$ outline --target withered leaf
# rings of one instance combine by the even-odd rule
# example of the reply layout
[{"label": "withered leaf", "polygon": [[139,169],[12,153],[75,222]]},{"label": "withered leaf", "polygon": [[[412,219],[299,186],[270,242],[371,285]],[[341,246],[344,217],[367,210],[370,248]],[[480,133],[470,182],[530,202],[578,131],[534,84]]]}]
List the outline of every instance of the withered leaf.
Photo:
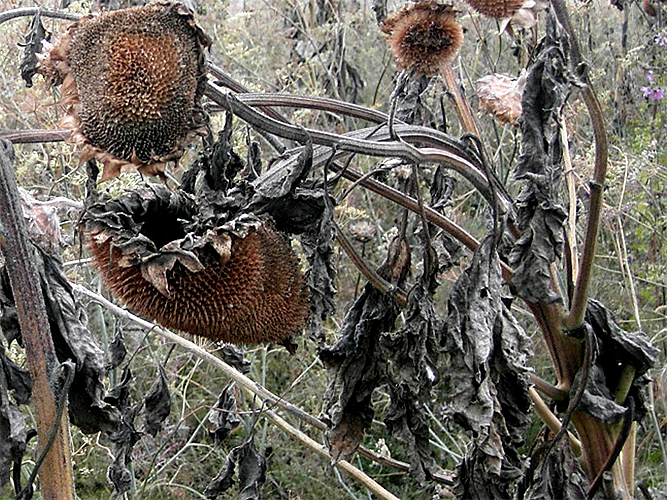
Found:
[{"label": "withered leaf", "polygon": [[597,300],[589,299],[585,320],[594,334],[593,361],[587,386],[581,402],[581,410],[608,424],[618,423],[624,416],[626,411],[625,402],[618,403],[613,396],[624,372],[622,366],[632,366],[636,372],[627,397],[634,399],[635,417],[638,421],[646,411],[643,391],[648,381],[644,374],[656,363],[659,352],[651,343],[647,335],[642,331],[632,332],[624,331],[618,324],[613,314]]},{"label": "withered leaf", "polygon": [[302,149],[296,161],[289,155],[285,157],[284,162],[279,160],[272,165],[268,170],[257,178],[252,184],[256,194],[266,199],[277,199],[282,198],[292,192],[308,174],[312,168],[313,152],[312,142],[308,141]]},{"label": "withered leaf", "polygon": [[547,33],[540,46],[541,50],[528,74],[522,100],[523,115],[520,121],[522,134],[521,153],[514,174],[515,178],[525,182],[517,201],[518,211],[518,224],[521,234],[509,256],[510,263],[514,269],[512,282],[520,296],[532,302],[552,303],[560,299],[550,286],[550,265],[561,258],[563,243],[563,225],[566,215],[558,200],[558,192],[562,171],[562,148],[558,123],[570,84],[566,74],[567,62],[566,55],[567,39],[558,35],[554,19],[549,19]]},{"label": "withered leaf", "polygon": [[108,436],[112,444],[112,450],[114,457],[114,461],[108,469],[107,473],[109,481],[112,483],[117,494],[120,495],[130,490],[132,482],[132,475],[128,467],[132,460],[132,456],[133,448],[140,438],[140,434],[135,428],[134,421],[142,405],[138,404],[122,410],[122,417],[121,424],[118,431]]},{"label": "withered leaf", "polygon": [[[371,397],[374,390],[386,380],[384,360],[377,348],[382,333],[392,331],[400,310],[394,299],[384,294],[368,283],[346,315],[340,329],[338,341],[334,345],[321,348],[319,356],[331,372],[330,379],[324,398],[324,406],[321,418],[328,424],[327,439],[333,460],[347,459],[356,451],[365,430],[370,424],[374,413],[371,403]],[[406,254],[405,241],[397,238],[391,243],[388,257],[377,272],[386,279],[399,279],[391,281],[400,286],[407,275],[410,265],[408,249]]]},{"label": "withered leaf", "polygon": [[[112,431],[119,425],[119,416],[116,410],[103,401],[105,392],[103,382],[106,375],[105,355],[89,331],[87,316],[82,302],[76,297],[70,284],[64,275],[60,259],[54,255],[44,252],[40,247],[33,245],[32,248],[39,275],[57,359],[61,362],[73,360],[76,366],[74,379],[70,388],[68,409],[71,421],[85,433],[93,433],[101,430]],[[10,340],[15,339],[20,342],[20,329],[14,313],[13,297],[4,268],[0,273],[5,278],[0,278],[0,303],[4,310],[0,323],[4,333]]]},{"label": "withered leaf", "polygon": [[[518,488],[517,496],[518,500],[551,500],[556,499],[583,500],[588,498],[587,491],[589,483],[585,473],[572,451],[567,440],[561,440],[554,448],[547,458],[547,463],[543,466],[538,465],[531,468],[531,472]],[[542,460],[536,462],[542,465]]]},{"label": "withered leaf", "polygon": [[21,75],[25,82],[27,87],[33,87],[32,78],[37,72],[38,59],[36,55],[42,52],[42,41],[49,41],[52,34],[45,29],[41,21],[41,12],[39,9],[32,19],[29,33],[25,37],[23,44],[21,44],[24,48],[24,52],[23,57],[20,63],[20,67]]},{"label": "withered leaf", "polygon": [[123,361],[127,353],[127,349],[125,345],[124,337],[122,328],[118,327],[116,334],[113,340],[109,346],[110,359],[107,368],[109,371],[119,366]]},{"label": "withered leaf", "polygon": [[430,435],[429,418],[426,408],[432,401],[432,388],[439,379],[437,369],[439,353],[439,326],[433,303],[433,294],[437,287],[436,275],[439,268],[436,258],[436,253],[426,235],[422,232],[425,271],[409,293],[407,308],[404,312],[405,322],[402,328],[394,332],[382,333],[376,355],[381,359],[385,359],[384,370],[386,387],[390,395],[390,405],[384,420],[390,433],[401,441],[409,459],[411,472],[418,481],[423,482],[430,477],[436,468],[429,442]]},{"label": "withered leaf", "polygon": [[223,361],[230,365],[243,374],[247,374],[251,369],[251,365],[250,361],[246,360],[242,351],[230,344],[226,344],[215,351],[215,354],[219,356]]},{"label": "withered leaf", "polygon": [[7,356],[4,346],[0,343],[0,370],[2,370],[6,384],[5,389],[11,392],[17,404],[27,404],[32,394],[32,381],[29,372],[19,366]]},{"label": "withered leaf", "polygon": [[525,431],[530,422],[529,414],[528,381],[525,373],[528,354],[529,339],[520,327],[507,312],[501,299],[501,275],[498,255],[495,250],[492,237],[487,237],[475,252],[471,265],[457,280],[448,302],[448,316],[444,325],[442,338],[444,351],[449,357],[449,363],[441,368],[444,383],[448,390],[449,403],[446,409],[463,427],[473,432],[474,439],[457,473],[456,495],[465,499],[510,498],[513,485],[521,476],[523,464],[517,450],[522,443]]},{"label": "withered leaf", "polygon": [[328,443],[334,460],[349,458],[356,450],[365,429],[370,425],[374,413],[371,404],[371,396],[376,387],[382,382],[382,371],[375,353],[375,348],[380,332],[391,330],[400,311],[394,300],[383,294],[368,283],[346,316],[340,329],[340,338],[334,345],[321,349],[319,356],[327,367],[331,369],[330,381],[324,396],[324,408],[321,417],[329,427],[327,434]]},{"label": "withered leaf", "polygon": [[256,449],[252,440],[251,440],[242,445],[238,455],[239,471],[239,491],[238,500],[260,500],[260,490],[266,478],[266,460],[263,454],[259,453]]},{"label": "withered leaf", "polygon": [[69,393],[68,408],[71,421],[85,433],[93,433],[102,430],[110,432],[116,429],[119,423],[119,416],[116,410],[102,400],[105,394],[103,381],[106,374],[105,355],[89,331],[86,312],[80,299],[76,297],[70,284],[64,275],[61,262],[58,258],[38,252],[40,275],[48,315],[57,356],[60,361],[74,360],[76,364],[76,371]]},{"label": "withered leaf", "polygon": [[207,487],[204,493],[206,497],[212,499],[216,498],[230,488],[233,483],[233,476],[237,463],[239,468],[238,475],[239,488],[238,500],[260,500],[260,489],[265,480],[266,472],[266,462],[265,457],[256,450],[253,440],[251,439],[242,445],[235,448],[228,454],[226,461],[218,475],[211,482]]},{"label": "withered leaf", "polygon": [[164,370],[161,366],[158,366],[158,376],[144,398],[144,402],[145,432],[155,437],[159,431],[163,423],[170,413],[171,405],[170,407],[171,399],[169,389]]},{"label": "withered leaf", "polygon": [[241,420],[239,416],[236,399],[232,393],[233,384],[230,384],[222,391],[216,403],[211,409],[207,417],[207,421],[213,426],[209,428],[209,432],[214,438],[215,442],[219,444],[229,436],[229,434],[241,424]]},{"label": "withered leaf", "polygon": [[209,483],[204,492],[205,498],[214,499],[226,491],[232,486],[234,481],[233,477],[235,472],[236,462],[238,458],[238,452],[239,448],[237,447],[232,450],[227,456],[225,462],[218,475]]},{"label": "withered leaf", "polygon": [[9,385],[4,370],[0,370],[0,491],[9,480],[10,471],[13,462],[21,460],[25,451],[27,435],[25,425],[25,416],[21,413],[16,404],[11,401],[8,394]]}]

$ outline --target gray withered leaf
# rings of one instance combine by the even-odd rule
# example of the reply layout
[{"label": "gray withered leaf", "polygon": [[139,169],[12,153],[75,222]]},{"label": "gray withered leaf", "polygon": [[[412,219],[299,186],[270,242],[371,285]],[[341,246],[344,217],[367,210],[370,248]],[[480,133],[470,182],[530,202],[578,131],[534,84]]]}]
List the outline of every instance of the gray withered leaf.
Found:
[{"label": "gray withered leaf", "polygon": [[21,333],[16,306],[14,301],[8,274],[5,265],[0,266],[0,328],[9,345],[15,340],[20,341],[21,337]]},{"label": "gray withered leaf", "polygon": [[400,310],[394,300],[383,294],[368,283],[346,315],[339,332],[339,339],[334,345],[323,348],[318,355],[330,370],[329,384],[324,396],[324,408],[320,417],[328,424],[327,438],[332,456],[335,460],[348,458],[355,452],[361,441],[365,430],[371,424],[374,412],[371,403],[371,394],[383,381],[381,362],[375,353],[379,332],[392,330]]},{"label": "gray withered leaf", "polygon": [[145,424],[144,431],[155,437],[159,431],[163,423],[169,415],[171,407],[171,399],[167,381],[163,367],[158,365],[158,376],[152,384],[143,401]]},{"label": "gray withered leaf", "polygon": [[109,345],[109,354],[110,358],[107,367],[108,370],[111,370],[117,367],[122,363],[125,358],[127,354],[127,350],[124,339],[123,331],[121,327],[117,327],[117,330],[113,340]]},{"label": "gray withered leaf", "polygon": [[66,278],[59,258],[45,253],[35,247],[43,293],[57,357],[60,361],[73,360],[76,365],[75,375],[69,392],[68,408],[71,421],[85,433],[93,433],[101,431],[113,432],[119,424],[119,412],[104,401],[105,391],[103,381],[106,375],[105,355],[89,331],[87,315],[82,302],[77,298],[69,282]]},{"label": "gray withered leaf", "polygon": [[617,402],[613,395],[624,372],[623,366],[632,366],[636,373],[627,397],[634,399],[635,419],[640,420],[646,411],[643,390],[648,381],[644,375],[655,364],[659,351],[651,345],[649,337],[642,331],[629,332],[622,329],[611,312],[597,300],[589,299],[585,319],[586,323],[592,330],[595,344],[593,348],[594,357],[587,386],[581,404],[581,409],[598,419],[609,424],[619,422],[625,414],[626,408]]},{"label": "gray withered leaf", "polygon": [[[339,338],[335,344],[322,348],[319,353],[320,357],[330,371],[330,379],[325,395],[321,418],[328,424],[327,438],[333,461],[349,458],[357,449],[365,431],[372,421],[374,412],[371,403],[371,397],[374,390],[386,381],[385,360],[377,347],[382,334],[393,330],[400,310],[394,299],[378,290],[371,284],[367,284],[345,317],[339,331]],[[410,267],[409,247],[406,240],[396,237],[390,245],[387,258],[377,273],[399,286],[403,284]]]},{"label": "gray withered leaf", "polygon": [[241,420],[238,413],[237,401],[232,392],[233,384],[229,384],[221,393],[215,404],[211,409],[207,417],[207,421],[212,424],[212,428],[209,428],[209,433],[213,436],[216,443],[220,443],[228,437],[231,432],[241,424]]},{"label": "gray withered leaf", "polygon": [[499,260],[491,237],[487,237],[475,252],[469,268],[460,275],[449,298],[448,313],[442,332],[443,350],[450,361],[440,368],[449,401],[446,411],[461,425],[473,433],[474,439],[457,473],[456,495],[466,499],[510,498],[513,486],[521,476],[524,464],[518,450],[530,421],[529,415],[530,401],[527,395],[528,383],[525,372],[529,349],[529,339],[505,309],[501,299],[502,280]]},{"label": "gray withered leaf", "polygon": [[333,224],[333,210],[330,204],[326,204],[317,223],[310,226],[307,231],[300,235],[300,241],[310,267],[306,273],[306,282],[310,293],[311,313],[308,328],[310,335],[317,337],[322,336],[322,327],[320,323],[335,312],[336,276],[336,266],[334,262],[334,254],[335,230]]},{"label": "gray withered leaf", "polygon": [[117,494],[121,495],[131,489],[132,477],[128,465],[132,460],[133,448],[140,438],[140,434],[135,427],[135,419],[143,404],[131,405],[130,394],[130,387],[134,379],[129,367],[124,368],[120,382],[111,390],[105,399],[119,410],[121,414],[121,422],[116,430],[108,435],[114,459],[107,472],[108,479],[112,484]]},{"label": "gray withered leaf", "polygon": [[437,286],[436,275],[439,269],[435,251],[427,240],[424,245],[424,252],[429,252],[429,256],[425,260],[425,271],[409,293],[407,307],[404,312],[405,320],[404,326],[395,332],[382,333],[377,351],[377,356],[385,359],[384,370],[387,389],[390,395],[390,405],[384,420],[390,433],[401,441],[409,459],[411,472],[420,482],[424,482],[436,468],[429,442],[429,416],[426,409],[432,400],[432,388],[438,379],[437,366],[439,351],[439,327],[433,304],[433,294]]},{"label": "gray withered leaf", "polygon": [[38,10],[31,21],[30,30],[26,35],[24,41],[21,45],[24,50],[23,57],[19,66],[22,77],[26,83],[27,88],[33,86],[32,78],[37,72],[38,60],[37,55],[42,52],[42,42],[49,41],[52,34],[45,29],[41,21],[41,12]]},{"label": "gray withered leaf", "polygon": [[238,457],[238,463],[239,469],[238,473],[239,485],[239,491],[238,500],[260,500],[260,490],[266,478],[266,460],[263,454],[258,452],[254,445],[254,441],[250,440],[241,446]]},{"label": "gray withered leaf", "polygon": [[522,140],[521,153],[513,177],[524,182],[517,200],[518,214],[518,224],[521,234],[508,257],[514,270],[512,282],[520,296],[532,302],[552,303],[561,299],[550,287],[550,265],[561,258],[563,243],[562,229],[566,216],[558,195],[562,172],[562,147],[558,125],[567,93],[571,86],[566,69],[568,64],[566,54],[567,39],[559,35],[554,21],[549,19],[547,33],[540,44],[541,50],[534,63],[529,70],[522,100],[523,115],[521,121]]},{"label": "gray withered leaf", "polygon": [[214,499],[229,489],[234,484],[234,475],[239,451],[239,447],[236,447],[228,454],[222,468],[218,474],[207,486],[204,492],[205,498]]},{"label": "gray withered leaf", "polygon": [[576,457],[575,457],[567,440],[563,439],[556,444],[547,458],[546,464],[542,465],[542,461],[538,459],[536,466],[532,469],[518,489],[517,498],[528,500],[551,500],[556,499],[583,500],[588,498],[587,491],[589,483],[585,473]]},{"label": "gray withered leaf", "polygon": [[[71,421],[85,433],[93,433],[101,430],[112,431],[117,427],[119,418],[118,412],[102,400],[105,394],[103,382],[106,372],[104,352],[100,348],[88,329],[88,322],[83,303],[77,297],[65,275],[59,257],[45,252],[38,245],[32,245],[33,254],[37,267],[57,358],[61,362],[73,360],[76,366],[74,378],[69,393],[69,403],[68,408]],[[0,318],[0,324],[6,337],[10,340],[21,342],[20,330],[16,317],[13,297],[4,268],[0,273],[0,304],[3,309],[3,314]]]},{"label": "gray withered leaf", "polygon": [[112,444],[111,447],[114,459],[107,472],[108,479],[112,484],[117,494],[120,495],[130,490],[132,483],[132,474],[129,469],[129,465],[132,461],[132,454],[135,444],[139,441],[141,434],[135,429],[135,419],[141,408],[142,404],[137,404],[131,407],[125,408],[122,412],[121,423],[117,431],[108,437]]},{"label": "gray withered leaf", "polygon": [[253,439],[250,439],[240,446],[236,447],[229,453],[219,474],[213,479],[204,492],[207,498],[214,499],[229,489],[233,484],[233,476],[237,465],[238,467],[238,500],[260,500],[260,488],[266,480],[266,458],[256,450]]},{"label": "gray withered leaf", "polygon": [[8,381],[4,370],[0,370],[0,491],[9,480],[10,472],[13,462],[21,460],[25,451],[27,438],[25,424],[25,416],[20,411],[18,407],[9,397],[8,390],[9,390]]},{"label": "gray withered leaf", "polygon": [[294,158],[293,155],[289,155],[284,158],[280,159],[270,166],[268,170],[257,178],[253,183],[254,190],[257,196],[267,199],[273,199],[282,198],[295,189],[308,174],[312,168],[313,162],[313,149],[312,142],[308,141],[300,150],[298,157]]},{"label": "gray withered leaf", "polygon": [[244,358],[244,353],[232,344],[226,344],[216,350],[215,354],[221,358],[226,363],[230,365],[243,374],[249,373],[251,369],[251,363]]},{"label": "gray withered leaf", "polygon": [[32,382],[29,371],[20,367],[12,360],[7,355],[4,347],[0,342],[0,370],[2,370],[6,384],[6,390],[11,392],[17,404],[27,404],[32,394]]},{"label": "gray withered leaf", "polygon": [[621,363],[628,364],[634,367],[638,376],[644,374],[655,364],[660,351],[652,345],[648,336],[643,331],[630,332],[623,330],[618,324],[612,312],[610,311],[598,301],[592,299],[587,302],[586,322],[590,324],[596,337],[600,343],[600,349],[605,355],[604,359],[609,365],[607,371],[614,371],[613,364]]}]

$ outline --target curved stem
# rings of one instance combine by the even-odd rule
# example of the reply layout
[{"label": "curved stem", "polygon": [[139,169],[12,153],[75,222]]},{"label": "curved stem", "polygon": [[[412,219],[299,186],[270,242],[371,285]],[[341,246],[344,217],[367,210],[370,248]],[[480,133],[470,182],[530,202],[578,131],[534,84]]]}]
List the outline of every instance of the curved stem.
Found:
[{"label": "curved stem", "polygon": [[567,328],[574,328],[583,324],[588,298],[589,286],[592,274],[598,232],[603,205],[602,200],[608,160],[608,145],[602,110],[587,73],[582,57],[577,37],[571,24],[567,10],[563,0],[552,0],[554,11],[558,20],[568,34],[571,51],[572,61],[576,71],[580,72],[582,80],[585,84],[582,94],[583,100],[588,110],[594,135],[595,147],[595,160],[593,177],[591,184],[590,204],[585,237],[581,260],[570,311],[564,321]]},{"label": "curved stem", "polygon": [[60,10],[50,9],[39,7],[29,7],[27,8],[22,8],[14,9],[3,12],[0,13],[0,24],[13,19],[24,17],[33,16],[39,12],[41,16],[71,21],[76,21],[82,18],[83,14],[65,12]]}]

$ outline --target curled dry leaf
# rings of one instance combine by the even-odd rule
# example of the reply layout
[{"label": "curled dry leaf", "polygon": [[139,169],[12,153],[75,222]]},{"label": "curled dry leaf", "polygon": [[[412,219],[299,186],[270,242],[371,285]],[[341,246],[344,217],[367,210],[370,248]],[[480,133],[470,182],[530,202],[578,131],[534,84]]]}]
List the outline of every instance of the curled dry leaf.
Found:
[{"label": "curled dry leaf", "polygon": [[526,78],[524,73],[517,78],[514,78],[500,74],[494,74],[488,75],[476,81],[476,89],[479,99],[479,105],[480,109],[495,116],[500,123],[518,126],[517,120],[522,112],[521,100]]},{"label": "curled dry leaf", "polygon": [[123,171],[137,169],[146,174],[157,175],[164,171],[166,161],[179,159],[185,145],[200,132],[206,121],[200,102],[205,86],[204,51],[212,42],[196,24],[192,12],[180,3],[158,2],[149,5],[88,16],[71,25],[42,58],[39,70],[53,83],[62,85],[62,103],[69,106],[62,125],[73,130],[69,142],[81,147],[81,161],[95,157],[105,165],[102,180],[114,177]]}]

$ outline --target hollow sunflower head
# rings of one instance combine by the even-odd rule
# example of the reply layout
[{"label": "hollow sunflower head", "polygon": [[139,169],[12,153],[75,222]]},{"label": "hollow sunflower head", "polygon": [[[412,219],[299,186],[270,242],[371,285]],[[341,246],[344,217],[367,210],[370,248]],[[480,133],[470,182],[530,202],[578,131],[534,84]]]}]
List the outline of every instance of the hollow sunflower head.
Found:
[{"label": "hollow sunflower head", "polygon": [[412,70],[425,75],[432,75],[439,72],[440,65],[454,58],[462,45],[463,37],[462,28],[456,18],[456,12],[452,6],[440,4],[434,1],[427,1],[414,4],[405,8],[384,21],[383,32],[388,35],[387,41],[398,64],[405,69]]},{"label": "hollow sunflower head", "polygon": [[474,10],[486,16],[501,19],[508,18],[515,14],[522,6],[525,0],[465,0]]},{"label": "hollow sunflower head", "polygon": [[50,51],[43,63],[43,71],[56,82],[62,82],[63,102],[70,105],[64,124],[72,129],[71,142],[82,146],[81,160],[96,157],[105,164],[103,179],[112,177],[125,170],[136,168],[145,173],[156,174],[164,170],[165,162],[180,157],[184,147],[206,123],[200,102],[205,86],[204,49],[210,46],[210,40],[196,24],[192,12],[180,3],[160,2],[144,6],[108,12],[95,16],[87,16],[71,26]]}]

